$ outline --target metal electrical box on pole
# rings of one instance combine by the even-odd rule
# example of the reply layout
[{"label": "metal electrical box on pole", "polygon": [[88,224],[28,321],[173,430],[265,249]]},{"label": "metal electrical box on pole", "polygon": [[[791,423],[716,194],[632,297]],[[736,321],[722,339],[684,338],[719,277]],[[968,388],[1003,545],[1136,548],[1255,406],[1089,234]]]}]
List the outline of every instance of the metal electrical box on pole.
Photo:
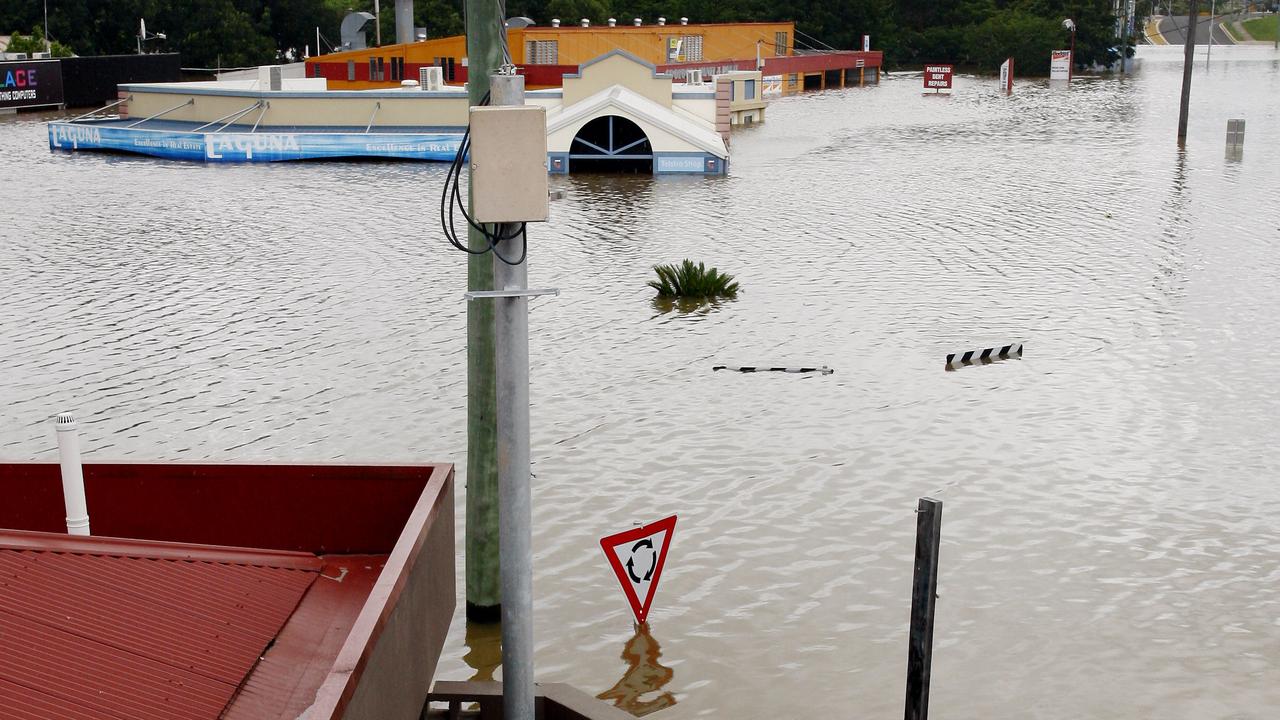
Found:
[{"label": "metal electrical box on pole", "polygon": [[474,107],[470,110],[471,149],[470,166],[475,220],[484,223],[540,222],[548,220],[548,174],[546,164],[546,115],[543,107],[522,105]]}]

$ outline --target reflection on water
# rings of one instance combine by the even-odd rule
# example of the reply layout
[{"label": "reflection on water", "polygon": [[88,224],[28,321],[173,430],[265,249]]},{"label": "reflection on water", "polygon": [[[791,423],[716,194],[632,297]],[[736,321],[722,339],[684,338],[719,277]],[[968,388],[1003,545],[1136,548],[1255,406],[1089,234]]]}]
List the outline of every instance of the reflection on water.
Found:
[{"label": "reflection on water", "polygon": [[483,623],[467,621],[465,631],[465,643],[467,650],[462,660],[475,671],[468,680],[472,681],[491,681],[495,679],[495,672],[501,665],[501,623]]},{"label": "reflection on water", "polygon": [[642,716],[677,704],[673,692],[661,690],[673,679],[674,671],[657,661],[661,655],[660,646],[650,632],[649,623],[645,622],[635,626],[635,634],[625,643],[620,657],[628,665],[623,675],[611,688],[596,696],[601,699],[611,701],[618,707],[636,716]]}]

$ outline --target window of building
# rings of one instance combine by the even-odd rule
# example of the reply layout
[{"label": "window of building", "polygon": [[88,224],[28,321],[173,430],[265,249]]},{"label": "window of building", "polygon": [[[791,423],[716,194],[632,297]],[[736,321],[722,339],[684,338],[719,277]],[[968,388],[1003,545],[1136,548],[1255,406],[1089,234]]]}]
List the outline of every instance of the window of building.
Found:
[{"label": "window of building", "polygon": [[697,36],[683,36],[682,52],[684,57],[684,62],[699,62],[703,60],[703,36],[699,35]]},{"label": "window of building", "polygon": [[736,96],[736,90],[737,82],[728,82],[729,90],[729,97],[730,101],[735,100]]},{"label": "window of building", "polygon": [[404,79],[404,57],[393,57],[391,60],[391,79],[394,81],[400,81]]},{"label": "window of building", "polygon": [[349,60],[347,63],[347,77],[348,81],[355,81],[355,64],[354,60]]},{"label": "window of building", "polygon": [[368,62],[369,64],[369,81],[377,81],[377,59],[373,57],[370,57]]},{"label": "window of building", "polygon": [[756,98],[756,81],[753,79],[745,81],[744,86],[745,93],[744,94],[745,99],[752,100]]},{"label": "window of building", "polygon": [[775,56],[786,56],[787,52],[788,34],[785,32],[775,32]]},{"label": "window of building", "polygon": [[525,64],[550,65],[558,65],[558,40],[527,40],[525,44],[526,48]]},{"label": "window of building", "polygon": [[385,58],[379,57],[377,59],[378,80],[382,81],[386,79],[385,70]]}]

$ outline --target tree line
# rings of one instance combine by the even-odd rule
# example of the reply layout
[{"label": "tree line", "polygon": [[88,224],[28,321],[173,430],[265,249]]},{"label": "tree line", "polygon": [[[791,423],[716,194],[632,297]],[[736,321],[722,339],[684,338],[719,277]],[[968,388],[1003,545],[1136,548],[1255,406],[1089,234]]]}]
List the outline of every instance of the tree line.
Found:
[{"label": "tree line", "polygon": [[[694,23],[792,20],[798,26],[794,43],[797,51],[860,48],[862,34],[870,34],[874,49],[884,50],[889,68],[942,61],[980,70],[994,70],[1008,56],[1014,57],[1020,74],[1047,74],[1050,50],[1068,47],[1071,38],[1062,21],[1068,17],[1076,21],[1076,64],[1110,63],[1120,52],[1111,0],[755,0],[507,0],[508,15],[526,15],[542,26],[559,17],[567,24],[586,18],[599,25],[614,16],[622,25],[639,16],[647,25],[663,15],[673,22],[682,16]],[[337,43],[340,20],[350,9],[372,11],[371,0],[56,0],[49,0],[49,37],[80,55],[136,53],[139,18],[146,19],[148,32],[165,33],[166,39],[147,40],[146,50],[182,52],[184,67],[239,67],[299,58],[307,47],[314,53],[316,26],[330,43]],[[428,29],[429,38],[464,32],[463,0],[415,0],[415,24]],[[30,35],[44,24],[44,0],[8,0],[0,5],[0,30]],[[394,38],[394,0],[382,0],[382,38]]]}]

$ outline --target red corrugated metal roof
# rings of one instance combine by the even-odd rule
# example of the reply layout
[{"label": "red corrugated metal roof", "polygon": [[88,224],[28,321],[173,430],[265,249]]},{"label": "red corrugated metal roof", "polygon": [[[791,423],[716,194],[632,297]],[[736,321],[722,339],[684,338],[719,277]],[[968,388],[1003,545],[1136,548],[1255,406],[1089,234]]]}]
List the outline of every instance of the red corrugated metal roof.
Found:
[{"label": "red corrugated metal roof", "polygon": [[55,720],[216,720],[318,575],[323,562],[308,554],[8,531],[0,531],[0,718]]}]

